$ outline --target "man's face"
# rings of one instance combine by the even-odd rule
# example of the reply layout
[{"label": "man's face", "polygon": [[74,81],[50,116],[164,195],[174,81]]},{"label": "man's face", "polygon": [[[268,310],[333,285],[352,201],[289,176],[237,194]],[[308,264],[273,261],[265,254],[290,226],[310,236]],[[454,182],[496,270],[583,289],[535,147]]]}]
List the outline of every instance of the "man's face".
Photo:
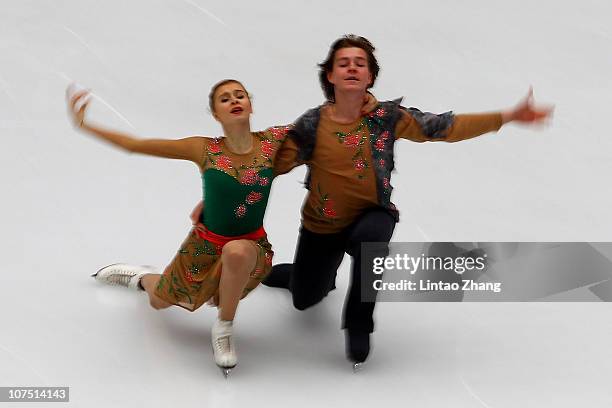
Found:
[{"label": "man's face", "polygon": [[350,47],[348,48],[342,48],[336,51],[332,71],[327,73],[327,77],[330,83],[332,83],[336,92],[340,91],[344,92],[351,91],[365,92],[372,83],[372,75],[369,68],[367,53],[363,49],[356,47]]}]

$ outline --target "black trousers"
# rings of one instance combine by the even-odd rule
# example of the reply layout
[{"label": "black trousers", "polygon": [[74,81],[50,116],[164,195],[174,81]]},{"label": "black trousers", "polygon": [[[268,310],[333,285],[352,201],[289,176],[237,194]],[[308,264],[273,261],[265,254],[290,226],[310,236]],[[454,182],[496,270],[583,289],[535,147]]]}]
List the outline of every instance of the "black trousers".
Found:
[{"label": "black trousers", "polygon": [[[303,310],[320,302],[334,286],[338,268],[347,252],[352,258],[350,286],[345,301],[343,313],[343,329],[357,330],[370,333],[374,330],[373,313],[376,302],[361,302],[362,288],[367,291],[371,290],[372,299],[375,299],[375,292],[370,281],[374,279],[372,273],[364,274],[366,279],[362,280],[361,267],[363,260],[361,242],[390,242],[396,223],[392,215],[382,208],[374,208],[363,213],[348,227],[338,233],[322,234],[312,232],[303,227],[301,228],[293,264],[280,264],[273,267],[273,273],[290,273],[289,288],[292,294],[294,307]],[[384,253],[369,254],[371,258],[375,256],[386,256],[389,250],[385,248]],[[372,265],[373,260],[366,259],[367,264]]]}]

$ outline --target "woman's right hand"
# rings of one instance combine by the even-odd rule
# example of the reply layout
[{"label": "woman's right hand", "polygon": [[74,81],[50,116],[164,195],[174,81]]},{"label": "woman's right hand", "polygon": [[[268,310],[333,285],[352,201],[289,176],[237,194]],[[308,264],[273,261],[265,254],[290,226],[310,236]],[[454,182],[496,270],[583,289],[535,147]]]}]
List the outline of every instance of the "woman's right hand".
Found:
[{"label": "woman's right hand", "polygon": [[81,128],[83,125],[86,110],[91,98],[90,90],[81,87],[75,84],[71,84],[66,91],[66,96],[68,104],[69,115],[74,126]]}]

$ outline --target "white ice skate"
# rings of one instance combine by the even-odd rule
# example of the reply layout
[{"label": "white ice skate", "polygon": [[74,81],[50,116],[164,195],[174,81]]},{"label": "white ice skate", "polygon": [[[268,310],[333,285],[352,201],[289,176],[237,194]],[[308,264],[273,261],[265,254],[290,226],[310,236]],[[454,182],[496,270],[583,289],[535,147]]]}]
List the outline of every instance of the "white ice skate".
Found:
[{"label": "white ice skate", "polygon": [[212,327],[211,335],[211,339],[215,362],[216,364],[221,370],[225,378],[227,378],[232,369],[237,365],[237,357],[232,339],[233,331],[232,321],[225,321],[218,319]]},{"label": "white ice skate", "polygon": [[116,285],[128,287],[129,289],[136,290],[140,290],[139,283],[143,275],[150,273],[157,273],[151,266],[143,266],[124,264],[119,263],[117,264],[113,264],[102,268],[92,275],[99,282],[111,285]]}]

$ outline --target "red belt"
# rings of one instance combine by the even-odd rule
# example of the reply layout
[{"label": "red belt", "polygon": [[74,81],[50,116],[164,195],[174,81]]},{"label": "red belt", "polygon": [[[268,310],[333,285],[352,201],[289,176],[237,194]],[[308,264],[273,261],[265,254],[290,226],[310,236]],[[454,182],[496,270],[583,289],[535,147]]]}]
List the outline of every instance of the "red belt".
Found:
[{"label": "red belt", "polygon": [[227,243],[234,240],[246,239],[251,240],[256,240],[266,236],[266,232],[263,227],[263,226],[256,230],[247,234],[236,236],[225,236],[217,234],[207,229],[203,224],[199,223],[195,229],[195,233],[201,238],[211,242],[217,245],[223,246]]}]

